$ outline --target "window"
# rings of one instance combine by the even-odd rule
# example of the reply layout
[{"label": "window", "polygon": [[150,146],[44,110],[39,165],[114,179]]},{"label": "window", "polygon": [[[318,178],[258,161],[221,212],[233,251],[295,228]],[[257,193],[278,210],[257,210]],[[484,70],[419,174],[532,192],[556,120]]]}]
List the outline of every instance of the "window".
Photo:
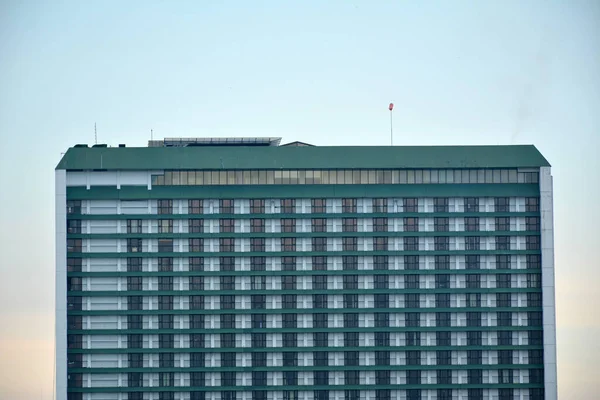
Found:
[{"label": "window", "polygon": [[235,231],[234,220],[232,219],[220,219],[219,222],[219,226],[220,232],[226,233],[230,233]]},{"label": "window", "polygon": [[[343,297],[344,304],[344,308],[349,309],[354,309],[358,308],[358,295],[356,294],[344,294]],[[345,285],[344,288],[346,288]]]},{"label": "window", "polygon": [[352,370],[348,370],[344,371],[345,384],[348,385],[358,385],[360,382],[360,371]]},{"label": "window", "polygon": [[509,212],[509,198],[507,197],[497,197],[494,199],[495,211],[496,212]]},{"label": "window", "polygon": [[445,232],[449,231],[449,218],[445,217],[438,217],[434,218],[434,231],[439,232]]},{"label": "window", "polygon": [[67,220],[67,233],[78,234],[82,233],[81,232],[81,220]]},{"label": "window", "polygon": [[[252,365],[253,367],[258,366],[258,367],[262,367],[266,366],[266,358],[267,353],[262,352],[258,352],[256,353],[251,353]],[[264,345],[262,346],[255,346],[254,343],[260,343],[261,341],[260,337],[264,336],[266,340],[266,335],[264,334],[253,334],[252,337],[252,346],[255,347],[265,347]]]},{"label": "window", "polygon": [[254,290],[265,290],[266,288],[266,276],[251,276],[251,289]]},{"label": "window", "polygon": [[527,314],[528,322],[528,326],[542,326],[542,313],[540,312],[528,312]]},{"label": "window", "polygon": [[451,346],[451,332],[443,331],[439,331],[437,332],[436,333],[436,345],[439,346]]},{"label": "window", "polygon": [[353,198],[344,198],[346,199],[342,199],[342,213],[356,213],[357,211],[357,199]]},{"label": "window", "polygon": [[464,199],[464,211],[467,212],[479,212],[479,198],[471,197],[469,197]]},{"label": "window", "polygon": [[190,238],[188,243],[190,252],[203,252],[204,250],[204,244],[203,239],[199,238]]},{"label": "window", "polygon": [[327,308],[327,295],[323,294],[314,294],[313,297],[313,308],[318,309],[323,309]]},{"label": "window", "polygon": [[174,346],[174,335],[168,334],[159,334],[158,336],[160,349],[161,348],[173,348]]},{"label": "window", "polygon": [[327,245],[326,238],[320,237],[314,237],[311,239],[312,243],[312,251],[319,252],[327,251]]},{"label": "window", "polygon": [[311,202],[311,209],[312,213],[326,213],[326,200],[324,199],[312,199]]},{"label": "window", "polygon": [[342,228],[343,232],[356,232],[357,230],[357,219],[355,218],[343,218],[342,221]]},{"label": "window", "polygon": [[189,315],[190,323],[190,329],[204,329],[204,316],[199,314],[191,314]]},{"label": "window", "polygon": [[220,214],[234,214],[234,201],[230,199],[220,199],[219,202],[219,208]]},{"label": "window", "polygon": [[164,215],[167,214],[173,214],[173,200],[158,200],[158,214]]},{"label": "window", "polygon": [[404,244],[404,251],[418,251],[419,249],[419,242],[418,237],[405,237],[403,238]]},{"label": "window", "polygon": [[[130,291],[139,291],[143,290],[142,287],[142,277],[127,277],[127,290]],[[76,290],[82,290],[81,289],[81,285],[79,285],[79,289]],[[71,286],[70,290],[75,290]]]},{"label": "window", "polygon": [[449,327],[451,324],[450,312],[439,312],[437,313],[436,314],[436,326],[441,327]]},{"label": "window", "polygon": [[470,400],[483,400],[483,389],[469,389],[467,390],[468,398]]},{"label": "window", "polygon": [[168,367],[173,368],[174,366],[174,353],[159,353],[159,365],[161,368],[164,367]]},{"label": "window", "polygon": [[203,219],[190,219],[188,220],[189,232],[192,233],[202,233],[203,231]]},{"label": "window", "polygon": [[127,252],[142,252],[142,239],[127,239]]},{"label": "window", "polygon": [[[251,324],[252,328],[266,328],[266,315],[264,314],[251,314]],[[236,317],[233,315],[232,315],[232,316]]]},{"label": "window", "polygon": [[374,275],[374,288],[377,289],[388,289],[388,276],[386,275]]},{"label": "window", "polygon": [[466,217],[464,222],[465,224],[465,231],[479,231],[479,217]]},{"label": "window", "polygon": [[281,219],[281,228],[282,232],[287,233],[295,232],[296,228],[296,219],[288,218],[283,218],[285,219]]},{"label": "window", "polygon": [[159,310],[173,310],[173,296],[160,295],[162,296],[158,296],[158,306]]},{"label": "window", "polygon": [[528,331],[528,341],[529,345],[535,346],[544,344],[543,343],[543,332],[538,330],[539,331]]},{"label": "window", "polygon": [[319,313],[317,314],[313,314],[313,327],[316,328],[327,328],[328,326],[328,315],[323,313]]},{"label": "window", "polygon": [[66,206],[67,210],[67,214],[71,215],[72,214],[81,214],[81,201],[79,200],[68,200]]},{"label": "window", "polygon": [[326,232],[327,228],[326,219],[322,218],[314,218],[311,220],[312,232]]},{"label": "window", "polygon": [[267,372],[263,371],[253,371],[251,372],[252,378],[252,385],[255,386],[267,386]]},{"label": "window", "polygon": [[496,250],[510,250],[510,237],[508,236],[497,236],[495,237],[496,245]]},{"label": "window", "polygon": [[418,200],[415,198],[404,198],[403,201],[403,211],[406,212],[410,212],[414,213],[418,212]]},{"label": "window", "polygon": [[389,313],[385,312],[379,312],[374,314],[375,320],[375,327],[389,327]]},{"label": "window", "polygon": [[254,199],[250,200],[250,213],[253,214],[264,214],[265,212],[265,203],[264,199]]},{"label": "window", "polygon": [[342,261],[343,269],[346,270],[357,270],[358,268],[358,257],[356,256],[344,256],[342,257]]},{"label": "window", "polygon": [[265,243],[265,238],[251,238],[250,241],[250,248],[251,252],[265,252],[266,248]]},{"label": "window", "polygon": [[312,257],[312,269],[316,271],[323,271],[327,270],[327,257],[325,256],[316,256]]},{"label": "window", "polygon": [[480,248],[480,237],[478,236],[468,236],[466,237],[465,238],[465,250],[479,250]]},{"label": "window", "polygon": [[287,366],[288,367],[293,366],[297,366],[297,357],[298,353],[294,352],[283,352],[283,366]]},{"label": "window", "polygon": [[387,213],[387,199],[385,198],[377,198],[373,199],[373,213]]},{"label": "window", "polygon": [[376,332],[374,333],[375,337],[375,346],[389,346],[390,344],[390,336],[389,332]]},{"label": "window", "polygon": [[[82,259],[80,258],[67,258],[67,272],[81,272],[82,268]],[[141,258],[140,261],[141,263]]]},{"label": "window", "polygon": [[509,293],[497,293],[496,296],[496,307],[504,308],[509,307],[511,307],[511,294]]},{"label": "window", "polygon": [[479,293],[467,293],[466,296],[466,306],[469,307],[481,307],[481,294]]},{"label": "window", "polygon": [[235,239],[231,238],[219,238],[219,250],[222,252],[234,252],[235,250]]},{"label": "window", "polygon": [[539,274],[527,274],[527,287],[530,288],[540,288],[541,286],[541,275]]},{"label": "window", "polygon": [[512,313],[510,312],[497,312],[497,322],[498,326],[512,326]]},{"label": "window", "polygon": [[[436,371],[437,379],[437,383],[439,384],[443,384],[447,385],[452,383],[452,371],[450,370],[438,370]],[[438,389],[438,400],[443,400],[441,399],[450,400],[453,398],[449,397],[443,398],[445,397],[440,396],[440,390],[445,390],[443,389]],[[450,391],[452,390],[448,389],[446,389]],[[439,362],[438,365],[440,365]]]},{"label": "window", "polygon": [[527,255],[526,258],[526,264],[528,269],[537,269],[541,268],[541,256],[539,255]]},{"label": "window", "polygon": [[[199,333],[189,334],[190,338],[190,348],[204,348],[205,340],[204,334]],[[200,353],[200,354],[204,355],[201,353]]]},{"label": "window", "polygon": [[373,231],[376,232],[387,232],[388,230],[388,219],[386,218],[379,217],[377,218],[373,218]]},{"label": "window", "polygon": [[373,250],[376,251],[384,251],[388,250],[388,238],[386,237],[374,237],[373,240]]},{"label": "window", "polygon": [[407,365],[420,365],[420,351],[416,351],[412,350],[413,351],[406,351],[406,359]]},{"label": "window", "polygon": [[292,252],[296,251],[296,238],[283,237],[285,238],[281,238],[281,247],[282,251],[287,252]]},{"label": "window", "polygon": [[297,319],[296,314],[283,314],[282,317],[282,327],[285,328],[296,328],[297,326]]},{"label": "window", "polygon": [[204,296],[196,295],[191,295],[189,299],[189,309],[192,310],[203,310],[204,308]]},{"label": "window", "polygon": [[173,220],[171,219],[162,219],[158,220],[158,233],[173,233]]},{"label": "window", "polygon": [[173,252],[173,239],[159,239],[158,242],[158,252]]},{"label": "window", "polygon": [[[482,382],[482,370],[468,370],[468,380],[469,384],[481,384]],[[468,354],[471,353],[469,350]]]},{"label": "window", "polygon": [[404,276],[405,284],[405,288],[408,289],[418,289],[419,287],[419,276],[417,275],[409,274],[411,275],[406,275]]},{"label": "window", "polygon": [[543,350],[528,350],[528,354],[529,364],[543,364]]},{"label": "window", "polygon": [[233,276],[221,276],[220,279],[220,289],[223,290],[235,290],[235,277]]},{"label": "window", "polygon": [[282,308],[285,309],[295,309],[297,306],[297,302],[296,295],[285,294],[287,295],[282,295]]},{"label": "window", "polygon": [[281,200],[281,212],[285,214],[291,214],[295,213],[296,202],[295,199],[285,199]]},{"label": "window", "polygon": [[538,236],[526,236],[525,239],[525,248],[528,250],[539,250],[540,248],[540,237]]},{"label": "window", "polygon": [[389,306],[389,295],[387,294],[374,294],[374,304],[375,308],[388,308]]},{"label": "window", "polygon": [[469,288],[480,288],[480,275],[478,274],[467,274],[466,277],[466,287]]},{"label": "window", "polygon": [[254,309],[265,309],[266,307],[266,296],[264,295],[252,295],[251,298],[251,308]]},{"label": "window", "polygon": [[235,296],[233,295],[221,295],[220,298],[220,308],[223,309],[234,309],[235,307]]},{"label": "window", "polygon": [[359,352],[357,351],[345,351],[344,354],[344,365],[347,366],[358,366],[359,364]]},{"label": "window", "polygon": [[[390,383],[390,371],[388,370],[376,370],[375,373],[376,373],[375,378],[375,383],[378,385],[389,385]],[[378,353],[383,353],[385,352],[376,352],[376,365],[387,365],[385,364],[381,364],[377,363],[377,357]],[[388,360],[389,358],[389,352],[385,354],[388,356]],[[378,396],[377,399],[382,400],[382,398]],[[381,355],[383,358],[383,354]]]},{"label": "window", "polygon": [[448,251],[449,249],[449,237],[434,237],[434,249],[437,251]]},{"label": "window", "polygon": [[199,199],[192,199],[188,200],[188,214],[203,214],[203,200]]},{"label": "window", "polygon": [[510,269],[511,263],[511,259],[510,255],[496,255],[496,269],[500,269],[504,270],[506,269]]},{"label": "window", "polygon": [[420,295],[418,294],[405,294],[405,307],[410,308],[419,308],[420,306]]},{"label": "window", "polygon": [[327,276],[325,275],[314,275],[312,278],[312,285],[313,290],[326,290],[327,288]]},{"label": "window", "polygon": [[283,276],[281,277],[282,281],[282,289],[285,290],[295,290],[296,288],[296,276]]},{"label": "window", "polygon": [[158,271],[161,272],[169,272],[173,271],[173,258],[167,257],[162,257],[158,258]]},{"label": "window", "polygon": [[435,261],[435,269],[438,270],[448,270],[450,265],[450,257],[446,255],[444,256],[435,256],[434,263]]},{"label": "window", "polygon": [[511,278],[510,274],[496,274],[496,287],[499,288],[510,288],[511,286]]},{"label": "window", "polygon": [[469,270],[474,269],[480,269],[480,256],[478,255],[466,255],[465,258],[465,268]]},{"label": "window", "polygon": [[479,312],[468,312],[466,313],[467,319],[467,326],[470,327],[477,327],[481,326],[481,313]]},{"label": "window", "polygon": [[449,289],[450,287],[450,276],[446,274],[442,274],[444,275],[435,275],[435,282],[436,288],[445,289]]},{"label": "window", "polygon": [[220,336],[220,340],[221,348],[234,348],[235,346],[235,334],[233,333],[221,333]]},{"label": "window", "polygon": [[[128,310],[142,310],[143,306],[142,296],[128,296]],[[81,300],[81,297],[76,298]],[[81,307],[81,304],[79,304],[79,307]]]},{"label": "window", "polygon": [[436,293],[435,296],[436,307],[439,308],[449,308],[450,306],[450,294],[448,293]]},{"label": "window", "polygon": [[357,251],[358,249],[357,241],[358,237],[343,237],[342,239],[342,243],[343,251]]},{"label": "window", "polygon": [[526,212],[538,212],[540,211],[539,206],[539,198],[535,197],[530,197],[525,199],[526,201]]},{"label": "window", "polygon": [[[421,383],[421,371],[419,370],[409,370],[407,371],[406,372],[407,380],[407,384],[412,385],[417,385]],[[408,395],[407,398],[408,400]],[[418,398],[420,397],[415,397]]]},{"label": "window", "polygon": [[[437,365],[451,365],[451,351],[447,350],[439,350],[437,351],[436,352],[436,357]],[[450,369],[445,371],[447,371],[451,373]]]},{"label": "window", "polygon": [[434,212],[438,213],[443,212],[448,212],[449,210],[449,199],[447,198],[434,198]]},{"label": "window", "polygon": [[263,219],[250,219],[250,224],[251,232],[256,233],[260,233],[265,232],[265,220]]},{"label": "window", "polygon": [[538,217],[526,217],[526,230],[529,231],[540,231],[540,218]]},{"label": "window", "polygon": [[[374,270],[388,270],[389,261],[388,260],[388,256],[374,256],[373,259],[373,264]],[[384,249],[382,244],[377,244],[377,241],[375,241],[375,245],[378,246],[382,246],[382,250],[388,249],[387,248],[387,239],[385,242],[385,247]],[[384,239],[382,238],[374,238],[377,239]]]},{"label": "window", "polygon": [[503,384],[512,384],[513,382],[513,370],[509,369],[500,369],[498,372],[498,383]]},{"label": "window", "polygon": [[495,227],[496,231],[502,231],[502,232],[506,231],[510,231],[510,217],[496,217],[495,220]]},{"label": "window", "polygon": [[328,333],[326,332],[314,332],[314,342],[316,347],[327,347],[328,345]]},{"label": "window", "polygon": [[192,271],[198,272],[199,271],[203,271],[204,263],[204,258],[200,257],[190,257],[188,261],[189,263],[189,270]]}]

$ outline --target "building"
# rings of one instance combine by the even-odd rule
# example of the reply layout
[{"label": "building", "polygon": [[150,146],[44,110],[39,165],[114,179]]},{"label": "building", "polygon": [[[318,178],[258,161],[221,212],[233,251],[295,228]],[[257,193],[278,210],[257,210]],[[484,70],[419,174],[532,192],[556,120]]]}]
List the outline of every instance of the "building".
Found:
[{"label": "building", "polygon": [[153,140],[147,148],[78,145],[68,150],[56,168],[56,398],[72,400],[197,399],[351,399],[557,399],[556,377],[552,181],[549,164],[534,146],[356,147],[280,146],[278,138],[212,139]]}]

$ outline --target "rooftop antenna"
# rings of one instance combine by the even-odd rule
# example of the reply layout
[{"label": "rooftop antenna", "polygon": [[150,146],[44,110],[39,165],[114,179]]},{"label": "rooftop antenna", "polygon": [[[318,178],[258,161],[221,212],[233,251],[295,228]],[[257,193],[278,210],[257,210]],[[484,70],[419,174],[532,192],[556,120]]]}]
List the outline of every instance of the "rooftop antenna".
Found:
[{"label": "rooftop antenna", "polygon": [[390,103],[388,108],[390,113],[390,145],[393,146],[393,116],[392,118],[393,113],[392,113],[394,105],[393,103]]},{"label": "rooftop antenna", "polygon": [[97,134],[96,123],[94,123],[94,128],[95,144],[97,144]]},{"label": "rooftop antenna", "polygon": [[153,129],[151,129],[151,142],[153,139]]}]

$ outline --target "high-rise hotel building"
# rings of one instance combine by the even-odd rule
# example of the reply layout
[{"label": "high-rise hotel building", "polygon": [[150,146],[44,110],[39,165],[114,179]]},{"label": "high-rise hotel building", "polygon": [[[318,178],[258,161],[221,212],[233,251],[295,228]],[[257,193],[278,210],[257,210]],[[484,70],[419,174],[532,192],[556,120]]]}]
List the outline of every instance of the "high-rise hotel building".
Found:
[{"label": "high-rise hotel building", "polygon": [[78,145],[68,150],[56,168],[56,392],[58,400],[219,400],[272,400],[557,399],[556,379],[552,183],[550,165],[534,146],[334,147],[317,147],[298,142],[279,146],[279,138],[213,138],[152,140],[147,148]]}]

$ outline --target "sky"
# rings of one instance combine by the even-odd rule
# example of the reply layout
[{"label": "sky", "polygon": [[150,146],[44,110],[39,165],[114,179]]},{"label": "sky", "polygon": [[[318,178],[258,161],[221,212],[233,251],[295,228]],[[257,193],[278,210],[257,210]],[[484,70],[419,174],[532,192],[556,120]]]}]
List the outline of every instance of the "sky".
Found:
[{"label": "sky", "polygon": [[78,143],[93,144],[95,123],[99,143],[145,146],[152,129],[154,138],[173,137],[275,136],[322,145],[388,145],[390,139],[388,102],[394,102],[394,145],[471,144],[535,144],[553,166],[554,184],[559,397],[590,400],[600,393],[597,365],[600,354],[600,294],[600,256],[593,249],[600,241],[600,156],[600,2],[596,1],[334,1],[80,1],[0,1],[0,255],[0,399],[52,399],[54,280],[54,169],[65,149]]}]

